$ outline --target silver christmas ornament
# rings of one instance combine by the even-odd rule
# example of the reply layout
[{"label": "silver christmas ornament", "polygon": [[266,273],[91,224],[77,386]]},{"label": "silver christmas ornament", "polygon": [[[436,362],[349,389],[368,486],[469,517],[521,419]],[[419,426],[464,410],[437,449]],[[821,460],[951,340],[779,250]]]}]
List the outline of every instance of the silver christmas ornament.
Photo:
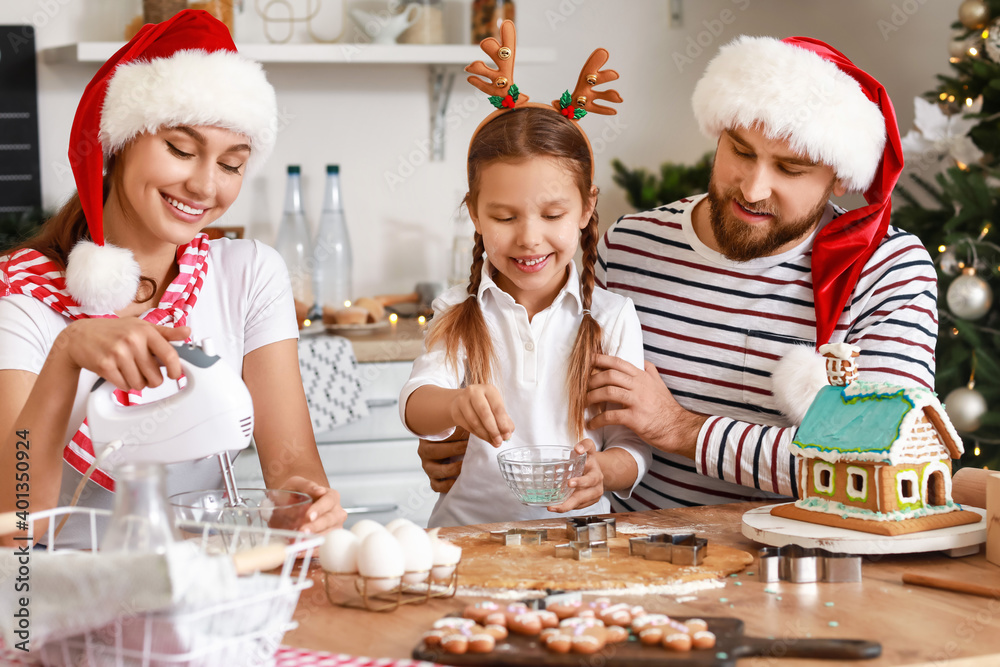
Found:
[{"label": "silver christmas ornament", "polygon": [[948,288],[946,298],[948,307],[953,314],[962,319],[969,320],[975,320],[985,315],[991,307],[993,295],[988,283],[976,275],[973,268],[967,267],[960,276],[956,277]]},{"label": "silver christmas ornament", "polygon": [[944,399],[945,410],[954,427],[959,431],[972,432],[976,431],[981,425],[980,419],[987,411],[987,404],[982,394],[972,388],[962,387],[954,389]]},{"label": "silver christmas ornament", "polygon": [[950,276],[954,276],[958,275],[961,269],[959,265],[959,261],[952,246],[948,246],[939,256],[938,259],[939,265],[943,273]]},{"label": "silver christmas ornament", "polygon": [[984,49],[988,57],[994,62],[1000,63],[1000,20],[996,20],[991,23],[988,30],[988,35],[984,42]]},{"label": "silver christmas ornament", "polygon": [[949,56],[953,58],[962,58],[967,56],[968,46],[965,40],[961,38],[953,39],[949,42],[948,49]]}]

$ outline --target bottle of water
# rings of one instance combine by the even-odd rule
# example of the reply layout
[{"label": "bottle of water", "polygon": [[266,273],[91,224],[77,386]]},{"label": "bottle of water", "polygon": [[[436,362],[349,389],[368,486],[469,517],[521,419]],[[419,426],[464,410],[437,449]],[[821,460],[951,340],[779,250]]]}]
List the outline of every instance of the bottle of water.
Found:
[{"label": "bottle of water", "polygon": [[322,210],[315,243],[313,247],[314,271],[314,287],[316,298],[316,310],[321,311],[323,307],[335,309],[343,308],[346,302],[354,298],[352,281],[353,261],[349,235],[345,220],[341,196],[339,165],[327,165],[326,170],[327,176]]},{"label": "bottle of water", "polygon": [[307,307],[314,302],[309,259],[311,255],[310,232],[304,212],[302,199],[300,169],[299,165],[289,165],[287,169],[287,181],[284,208],[275,247],[284,260],[289,271],[294,299]]},{"label": "bottle of water", "polygon": [[[453,218],[453,234],[450,274],[448,280],[450,286],[468,284],[470,277],[470,269],[473,257],[475,228],[466,205],[463,201],[460,205]],[[462,200],[462,193],[458,193],[457,199]]]}]

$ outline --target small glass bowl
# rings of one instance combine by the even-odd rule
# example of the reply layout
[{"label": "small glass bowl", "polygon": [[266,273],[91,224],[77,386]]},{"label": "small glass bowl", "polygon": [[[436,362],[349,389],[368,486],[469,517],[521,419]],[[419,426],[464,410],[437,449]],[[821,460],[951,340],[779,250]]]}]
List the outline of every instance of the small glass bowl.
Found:
[{"label": "small glass bowl", "polygon": [[305,522],[306,511],[313,501],[306,493],[277,489],[239,489],[240,495],[247,507],[227,507],[228,499],[225,489],[187,492],[173,495],[167,498],[177,520],[220,524],[241,527],[295,530]]},{"label": "small glass bowl", "polygon": [[570,478],[582,476],[587,454],[577,454],[572,446],[552,445],[532,446],[515,447],[500,453],[497,458],[502,475],[509,488],[522,504],[533,506],[549,506],[563,502],[574,490],[567,485]]}]

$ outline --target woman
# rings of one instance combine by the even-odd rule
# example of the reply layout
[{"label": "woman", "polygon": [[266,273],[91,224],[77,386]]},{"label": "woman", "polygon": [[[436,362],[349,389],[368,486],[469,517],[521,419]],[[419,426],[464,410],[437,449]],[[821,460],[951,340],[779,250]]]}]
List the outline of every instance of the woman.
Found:
[{"label": "woman", "polygon": [[[299,530],[317,533],[339,526],[346,516],[324,473],[310,424],[297,362],[297,330],[287,270],[275,251],[254,241],[208,241],[202,230],[225,213],[238,195],[246,173],[269,155],[277,131],[274,92],[258,64],[240,58],[225,26],[203,11],[183,11],[164,23],[147,26],[102,67],[84,92],[71,132],[70,159],[79,192],[30,241],[0,261],[0,469],[0,512],[15,509],[17,494],[30,488],[30,512],[68,505],[84,471],[95,461],[85,419],[86,395],[99,375],[116,386],[122,403],[143,403],[174,392],[174,381],[182,374],[173,342],[211,338],[219,356],[241,374],[252,396],[255,414],[254,436],[267,486],[305,492],[314,499]],[[221,473],[214,459],[169,466],[167,493],[222,487]],[[98,467],[79,500],[90,508],[112,506],[113,476]],[[89,531],[70,522],[59,540],[59,546],[89,546]],[[16,477],[17,449],[28,451],[28,479]],[[46,528],[35,524],[36,537]]]}]

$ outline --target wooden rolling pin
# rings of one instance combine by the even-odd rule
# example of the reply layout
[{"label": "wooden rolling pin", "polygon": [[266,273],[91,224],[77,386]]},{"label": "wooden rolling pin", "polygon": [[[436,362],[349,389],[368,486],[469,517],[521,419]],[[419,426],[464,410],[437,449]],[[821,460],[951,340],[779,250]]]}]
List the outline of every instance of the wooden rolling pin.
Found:
[{"label": "wooden rolling pin", "polygon": [[953,476],[952,483],[952,498],[955,503],[986,509],[986,483],[990,474],[996,471],[978,468],[965,468],[959,469]]},{"label": "wooden rolling pin", "polygon": [[904,584],[916,585],[992,598],[1000,599],[1000,586],[990,586],[962,581],[947,579],[928,575],[912,573],[903,573],[902,580]]}]

